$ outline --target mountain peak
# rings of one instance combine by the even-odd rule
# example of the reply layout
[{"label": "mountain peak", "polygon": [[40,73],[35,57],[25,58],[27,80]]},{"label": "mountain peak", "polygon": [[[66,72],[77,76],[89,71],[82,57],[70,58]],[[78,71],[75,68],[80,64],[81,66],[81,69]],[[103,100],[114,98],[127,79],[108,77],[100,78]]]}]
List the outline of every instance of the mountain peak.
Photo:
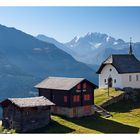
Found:
[{"label": "mountain peak", "polygon": [[75,36],[73,40],[74,42],[78,42],[78,41],[80,37],[79,36]]},{"label": "mountain peak", "polygon": [[69,42],[64,44],[70,44],[70,47],[75,47],[75,43],[76,45],[78,41],[79,41],[80,37],[76,36]]},{"label": "mountain peak", "polygon": [[84,36],[108,36],[106,34],[98,32],[89,32]]},{"label": "mountain peak", "polygon": [[91,32],[89,32],[85,35],[88,36],[92,36],[90,35],[94,33]]}]

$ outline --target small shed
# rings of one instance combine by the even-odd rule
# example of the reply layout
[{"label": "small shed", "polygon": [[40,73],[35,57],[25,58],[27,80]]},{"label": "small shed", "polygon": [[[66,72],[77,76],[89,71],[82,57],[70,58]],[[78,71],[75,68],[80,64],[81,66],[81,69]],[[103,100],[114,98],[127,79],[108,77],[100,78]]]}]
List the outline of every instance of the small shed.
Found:
[{"label": "small shed", "polygon": [[52,106],[55,104],[53,103],[43,96],[41,96],[39,97],[19,98],[9,98],[1,102],[0,104],[3,109],[2,124],[6,129],[14,129],[17,131],[25,132],[29,130],[40,128],[46,126],[50,121],[50,106]]},{"label": "small shed", "polygon": [[69,117],[77,117],[88,116],[94,114],[94,108],[93,110],[94,104],[94,89],[98,87],[97,86],[91,82],[84,78],[77,78],[59,77],[48,77],[48,78],[44,80],[40,83],[35,86],[39,91],[39,96],[44,96],[57,105],[53,107],[52,108],[52,113]]}]

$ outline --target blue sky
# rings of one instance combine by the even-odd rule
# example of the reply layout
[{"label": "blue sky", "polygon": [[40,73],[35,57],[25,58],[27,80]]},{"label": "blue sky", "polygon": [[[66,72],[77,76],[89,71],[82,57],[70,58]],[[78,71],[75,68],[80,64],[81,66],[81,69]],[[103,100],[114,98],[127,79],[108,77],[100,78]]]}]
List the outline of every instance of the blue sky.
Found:
[{"label": "blue sky", "polygon": [[125,41],[129,41],[130,36],[132,37],[134,42],[139,41],[140,41],[140,7],[0,7],[0,23],[9,27],[14,27],[32,35],[36,36],[38,34],[44,34],[48,36],[53,37],[59,41],[61,42],[65,42],[69,41],[75,36],[83,36],[89,32],[98,32],[105,33],[116,38],[121,38],[125,40]]}]

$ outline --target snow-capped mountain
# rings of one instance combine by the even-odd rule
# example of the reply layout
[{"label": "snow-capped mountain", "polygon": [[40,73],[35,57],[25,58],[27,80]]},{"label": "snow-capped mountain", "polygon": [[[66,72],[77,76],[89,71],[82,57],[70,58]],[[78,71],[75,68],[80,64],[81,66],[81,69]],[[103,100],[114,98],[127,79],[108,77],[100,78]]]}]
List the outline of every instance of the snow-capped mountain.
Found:
[{"label": "snow-capped mountain", "polygon": [[80,38],[77,36],[75,36],[71,41],[66,44],[71,48],[76,47],[76,45]]},{"label": "snow-capped mountain", "polygon": [[74,52],[76,53],[70,55],[74,56],[73,57],[79,61],[89,64],[95,65],[99,65],[103,60],[111,54],[114,53],[127,53],[129,45],[129,42],[126,42],[121,39],[116,39],[106,34],[99,33],[95,32],[96,33],[87,33],[85,36],[81,37],[75,37],[69,42],[64,44],[66,47],[70,49]]},{"label": "snow-capped mountain", "polygon": [[[59,48],[65,51],[70,54],[77,60],[83,62],[87,64],[91,67],[96,67],[93,69],[96,69],[98,65],[110,55],[120,53],[118,54],[128,53],[129,45],[129,39],[128,42],[123,41],[125,40],[120,39],[116,39],[106,34],[100,33],[94,32],[96,33],[88,33],[84,36],[79,37],[75,36],[72,40],[66,43],[62,44],[63,43],[57,44],[59,43],[57,40],[57,43],[53,41],[53,42],[50,40],[52,39],[46,40],[48,42],[53,43]],[[140,43],[132,43],[134,52],[137,58],[138,57],[140,60],[140,52],[139,54],[140,48]],[[38,39],[40,39],[39,37]]]},{"label": "snow-capped mountain", "polygon": [[[115,45],[116,49],[118,49],[121,47],[119,46],[125,43],[124,41],[120,39],[116,40],[116,39],[112,37],[107,35],[108,34],[94,33],[87,33],[85,36],[81,37],[73,37],[75,38],[70,41],[71,42],[65,43],[66,47],[70,48],[78,53],[76,50],[80,48],[80,49],[82,52],[81,48],[88,51],[95,50],[102,47],[114,47]],[[80,51],[79,53],[81,53]]]}]

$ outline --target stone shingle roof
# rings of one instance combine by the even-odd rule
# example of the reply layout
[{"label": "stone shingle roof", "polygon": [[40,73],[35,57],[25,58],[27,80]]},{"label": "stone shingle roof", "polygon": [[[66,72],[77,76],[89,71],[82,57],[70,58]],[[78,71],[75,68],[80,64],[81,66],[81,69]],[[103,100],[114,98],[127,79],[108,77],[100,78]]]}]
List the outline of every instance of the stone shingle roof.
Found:
[{"label": "stone shingle roof", "polygon": [[134,55],[124,54],[116,54],[112,55],[105,60],[101,65],[97,72],[99,74],[100,74],[105,65],[110,64],[114,66],[118,72],[119,73],[140,73],[140,62]]},{"label": "stone shingle roof", "polygon": [[6,101],[10,101],[11,103],[16,105],[17,106],[21,108],[28,107],[37,107],[41,106],[39,107],[44,106],[51,106],[56,104],[53,103],[49,100],[43,96],[38,96],[40,97],[36,97],[22,98],[9,98],[5,100],[2,102],[1,101],[1,105]]},{"label": "stone shingle roof", "polygon": [[59,77],[48,77],[48,78],[44,80],[35,86],[37,88],[53,89],[64,90],[69,90],[75,86],[79,83],[83,81],[84,80],[86,79],[82,78],[73,78]]}]

